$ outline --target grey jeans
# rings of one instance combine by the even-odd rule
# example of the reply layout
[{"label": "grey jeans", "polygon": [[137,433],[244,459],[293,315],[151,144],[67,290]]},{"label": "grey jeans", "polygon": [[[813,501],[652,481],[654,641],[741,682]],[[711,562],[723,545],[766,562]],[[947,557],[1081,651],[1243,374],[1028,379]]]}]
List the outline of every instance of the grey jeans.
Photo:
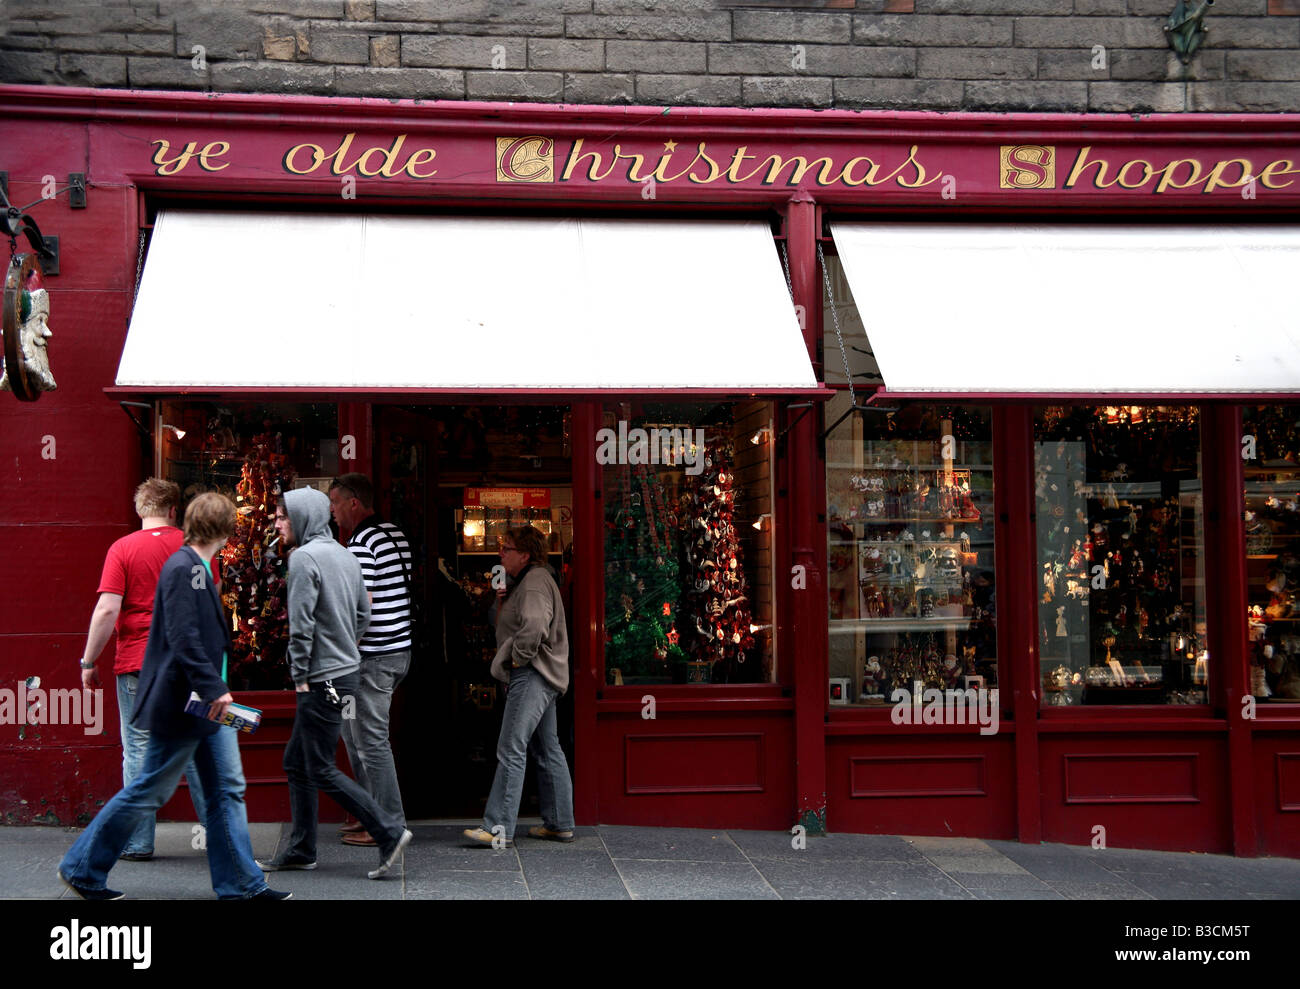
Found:
[{"label": "grey jeans", "polygon": [[[569,831],[574,829],[572,787],[568,765],[557,736],[556,702],[561,693],[530,665],[511,670],[497,752],[498,764],[485,811],[484,830],[513,839],[522,795],[527,757],[531,754],[537,767],[540,810],[544,825],[552,830]],[[502,832],[492,831],[499,826]]]},{"label": "grey jeans", "polygon": [[395,817],[405,826],[405,816],[389,736],[389,715],[393,692],[408,672],[412,652],[406,650],[363,659],[360,670],[360,685],[357,691],[354,718],[344,718],[342,736],[357,781],[386,813]]}]

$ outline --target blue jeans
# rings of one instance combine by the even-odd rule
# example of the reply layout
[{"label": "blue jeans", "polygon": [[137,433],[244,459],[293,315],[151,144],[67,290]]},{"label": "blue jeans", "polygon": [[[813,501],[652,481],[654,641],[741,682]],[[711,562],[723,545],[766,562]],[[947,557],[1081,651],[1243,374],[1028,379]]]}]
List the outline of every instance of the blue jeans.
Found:
[{"label": "blue jeans", "polygon": [[[127,787],[141,770],[150,732],[132,726],[130,722],[134,709],[139,677],[138,672],[116,675],[116,681],[123,755],[123,786]],[[151,813],[140,822],[122,854],[150,855],[154,850],[155,815]],[[202,789],[193,761],[185,769],[185,775],[198,822],[206,821],[206,807]]]},{"label": "blue jeans", "polygon": [[150,733],[141,770],[131,782],[105,805],[65,856],[58,869],[64,877],[76,885],[92,889],[104,889],[108,875],[142,819],[151,815],[170,797],[188,763],[193,765],[207,795],[206,846],[213,889],[220,899],[246,899],[266,888],[265,879],[253,856],[244,799],[245,783],[239,754],[237,732],[231,727],[221,727],[216,733],[202,738],[168,738]]},{"label": "blue jeans", "polygon": [[501,825],[504,837],[513,839],[524,782],[527,758],[530,753],[537,764],[540,807],[544,825],[552,830],[573,831],[572,785],[567,762],[558,740],[556,721],[556,702],[561,693],[530,666],[512,669],[498,744],[498,765],[485,811],[484,828],[491,832],[494,826]]}]

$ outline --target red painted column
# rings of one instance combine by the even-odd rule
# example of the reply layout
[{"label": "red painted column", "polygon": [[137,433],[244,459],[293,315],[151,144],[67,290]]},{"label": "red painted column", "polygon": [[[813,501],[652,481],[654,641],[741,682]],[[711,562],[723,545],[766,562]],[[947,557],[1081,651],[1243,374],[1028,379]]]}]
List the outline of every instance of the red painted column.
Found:
[{"label": "red painted column", "polygon": [[1253,771],[1251,723],[1246,719],[1243,699],[1249,694],[1245,644],[1248,636],[1246,612],[1248,602],[1244,526],[1244,472],[1242,456],[1242,407],[1215,405],[1204,408],[1202,418],[1202,474],[1204,491],[1207,633],[1210,667],[1209,703],[1215,716],[1226,716],[1228,727],[1228,781],[1234,855],[1254,857],[1259,854]]},{"label": "red painted column", "polygon": [[[825,582],[827,542],[825,515],[825,462],[820,437],[824,416],[821,404],[810,410],[800,409],[785,412],[785,427],[795,420],[777,454],[788,461],[790,565],[798,575],[777,573],[775,579],[789,584],[797,578],[802,586],[791,589],[782,653],[795,667],[795,754],[796,820],[811,833],[825,832],[827,799],[826,738],[828,663],[828,608]],[[817,257],[818,209],[810,194],[800,193],[790,199],[787,209],[787,244],[794,301],[804,315],[804,339],[814,363],[822,330],[822,277]]]},{"label": "red painted column", "polygon": [[340,444],[340,473],[360,472],[374,478],[373,448],[374,444],[372,406],[366,402],[340,402],[338,408],[338,429]]},{"label": "red painted column", "polygon": [[575,593],[573,599],[570,690],[574,691],[574,810],[576,824],[591,825],[599,823],[598,784],[600,754],[597,743],[596,698],[602,682],[604,579],[604,512],[599,469],[594,456],[595,434],[600,427],[601,411],[599,402],[580,402],[573,405],[572,430]]},{"label": "red painted column", "polygon": [[1010,709],[1015,726],[1016,812],[1018,839],[1023,843],[1039,843],[1042,839],[1039,741],[1037,727],[1039,704],[1039,665],[1036,604],[1037,579],[1034,480],[1033,411],[1028,405],[994,406],[993,423],[995,478],[995,558],[998,606],[999,689],[1004,704]]}]

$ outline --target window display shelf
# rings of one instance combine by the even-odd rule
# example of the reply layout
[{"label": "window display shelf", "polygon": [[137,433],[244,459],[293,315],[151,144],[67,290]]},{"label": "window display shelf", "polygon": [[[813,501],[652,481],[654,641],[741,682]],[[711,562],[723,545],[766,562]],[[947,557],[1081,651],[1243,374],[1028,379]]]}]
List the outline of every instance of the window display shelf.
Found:
[{"label": "window display shelf", "polygon": [[830,624],[830,634],[835,635],[853,634],[859,632],[903,632],[926,631],[968,631],[972,626],[973,619],[969,617],[935,617],[931,618],[889,618],[831,619]]}]

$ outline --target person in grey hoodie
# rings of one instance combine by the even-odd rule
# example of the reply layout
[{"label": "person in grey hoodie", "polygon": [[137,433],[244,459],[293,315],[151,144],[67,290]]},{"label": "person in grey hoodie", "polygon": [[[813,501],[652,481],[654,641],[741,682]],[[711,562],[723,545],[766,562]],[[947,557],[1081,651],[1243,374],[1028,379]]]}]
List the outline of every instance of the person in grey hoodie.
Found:
[{"label": "person in grey hoodie", "polygon": [[359,562],[333,538],[328,525],[330,512],[328,496],[314,488],[288,491],[278,504],[274,522],[283,549],[290,550],[287,579],[289,628],[290,633],[288,657],[297,700],[296,720],[282,761],[289,781],[293,829],[285,854],[261,867],[266,871],[315,869],[319,789],[324,791],[362,823],[378,843],[380,866],[367,874],[374,880],[386,874],[413,836],[398,820],[381,809],[363,788],[339,771],[334,760],[346,707],[359,688],[360,653],[357,645],[370,620],[370,605]]}]

